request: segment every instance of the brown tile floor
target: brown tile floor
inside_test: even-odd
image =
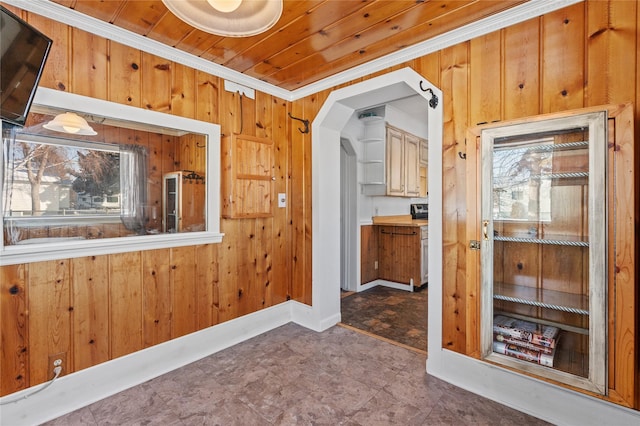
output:
[[[341,309],[342,323],[355,328],[425,352],[427,348],[427,295],[428,291],[426,286],[412,292],[381,286],[377,286],[365,291],[345,295],[341,299]]]
[[[342,327],[334,327],[320,334],[294,324],[288,324],[276,329],[52,421],[48,425],[357,425],[513,425],[540,425],[544,422],[448,384],[425,373],[425,356],[415,352]]]

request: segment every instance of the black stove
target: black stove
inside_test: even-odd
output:
[[[428,219],[428,204],[411,204],[410,206],[410,210],[412,219]]]

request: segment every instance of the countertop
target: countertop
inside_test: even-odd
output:
[[[373,216],[373,225],[401,226],[418,227],[428,225],[428,219],[412,219],[411,215],[398,215],[396,216]]]

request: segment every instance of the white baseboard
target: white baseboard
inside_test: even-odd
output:
[[[14,426],[39,424],[53,419],[193,362],[292,321],[294,317],[305,318],[305,310],[314,311],[309,306],[289,301],[164,343],[61,377],[54,382],[48,389],[20,400],[45,385],[40,385],[0,398],[0,403],[17,400],[0,407],[0,424]],[[307,327],[315,330],[322,330],[331,320],[317,320],[309,322],[319,327]],[[294,321],[305,327],[305,320]]]
[[[358,284],[357,287],[357,292],[365,291],[375,287],[379,285],[378,282],[378,280],[376,280],[363,284]]]
[[[0,424],[14,426],[38,424],[51,420],[200,359],[290,322],[294,322],[315,331],[326,330],[340,321],[340,313],[327,314],[324,319],[311,307],[295,301],[289,301],[134,353],[60,378],[45,391],[0,407]],[[442,349],[438,351],[430,351],[426,370],[431,374],[453,384],[518,410],[559,425],[640,425],[640,412],[626,408],[488,364],[484,362]],[[22,398],[44,385],[40,385],[0,398],[2,403]]]
[[[325,318],[318,315],[317,311],[314,311],[312,307],[293,300],[289,301],[292,315],[291,320],[296,323],[309,329],[319,332],[321,332],[335,325],[341,321],[341,316],[340,312],[328,315]]]
[[[605,425],[628,426],[640,424],[640,412],[533,378],[472,358],[443,349],[439,351],[430,350],[427,362],[427,372],[452,384],[510,407],[557,425],[567,425],[596,426]]]
[[[364,291],[377,286],[383,286],[396,289],[412,292],[414,291],[414,287],[412,284],[408,284],[400,283],[381,279],[377,279],[371,282],[358,286],[358,291]]]

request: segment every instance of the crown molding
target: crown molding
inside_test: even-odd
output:
[[[1,0],[5,3],[117,42],[199,70],[285,100],[294,101],[327,89],[454,45],[580,2],[585,0],[531,0],[523,4],[430,39],[336,74],[292,91],[287,90],[156,41],[81,13],[69,8],[47,0]]]
[[[2,0],[3,2],[62,23],[105,38],[146,52],[199,70],[216,76],[289,101],[291,92],[249,76],[175,48],[116,26],[112,24],[78,12],[65,6],[46,0]]]
[[[324,79],[295,90],[291,92],[291,99],[296,100],[362,77],[452,46],[528,20],[566,7],[574,4],[583,2],[585,0],[529,0],[528,2],[448,32],[366,63],[333,75]]]

